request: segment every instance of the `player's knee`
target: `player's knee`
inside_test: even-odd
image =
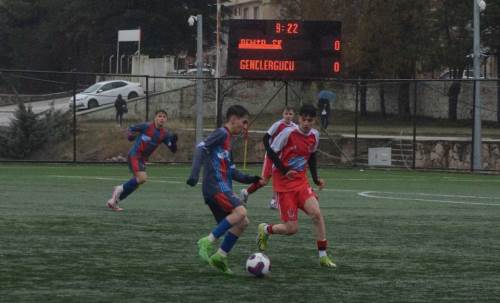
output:
[[[316,210],[312,212],[308,215],[311,217],[314,222],[318,222],[322,219],[322,215],[320,211],[318,210]]]
[[[298,224],[286,224],[286,229],[287,235],[293,235],[297,233],[298,231]]]
[[[240,220],[245,220],[243,219],[247,218],[247,211],[245,207],[241,206],[240,206],[236,208],[235,208],[234,212],[242,219]]]
[[[241,229],[246,229],[250,223],[250,219],[249,221],[248,217],[246,217],[241,221],[240,226]]]

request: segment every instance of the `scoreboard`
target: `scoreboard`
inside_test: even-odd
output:
[[[341,38],[341,23],[336,21],[309,21],[287,20],[229,20],[229,30],[227,68],[227,75],[249,78],[297,79],[320,78],[334,78],[339,76],[342,69],[341,60],[342,43]]]

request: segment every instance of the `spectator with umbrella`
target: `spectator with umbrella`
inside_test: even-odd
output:
[[[321,90],[318,94],[318,107],[320,111],[320,116],[321,126],[323,129],[327,129],[329,122],[330,111],[331,107],[330,106],[330,102],[334,102],[336,98],[336,94],[333,91],[329,90]]]

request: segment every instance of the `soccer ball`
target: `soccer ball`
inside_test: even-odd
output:
[[[246,262],[246,271],[256,277],[263,277],[269,273],[271,268],[270,260],[265,254],[258,252],[260,253],[254,253],[248,257],[248,258]]]

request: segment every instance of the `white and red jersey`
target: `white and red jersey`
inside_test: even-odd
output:
[[[268,129],[267,134],[269,134],[271,138],[270,139],[270,145],[276,137],[285,129],[289,127],[297,128],[296,127],[298,126],[293,121],[288,124],[286,123],[284,119],[282,119],[272,124],[272,126]]]
[[[288,125],[283,118],[273,124],[268,130],[267,133],[270,136],[269,143],[271,145],[274,139],[285,129],[291,127],[296,128],[297,126],[294,122],[290,122]],[[272,167],[273,165],[271,159],[266,155],[264,159],[261,177],[264,178],[270,178],[272,175]]]
[[[319,133],[316,129],[312,129],[307,133],[303,133],[298,127],[294,128],[289,127],[283,130],[273,141],[271,148],[278,154],[280,159],[284,166],[298,173],[292,181],[281,173],[279,169],[273,167],[273,185],[274,191],[279,192],[297,191],[309,186],[307,174],[308,161],[312,153],[316,151],[319,144]]]

